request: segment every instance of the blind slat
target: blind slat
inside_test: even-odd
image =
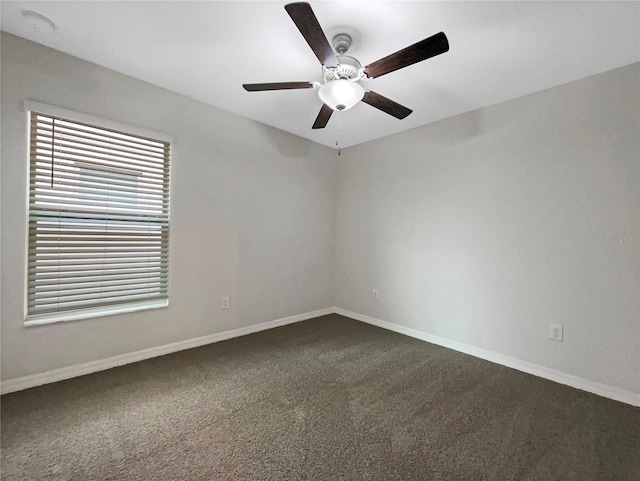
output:
[[[110,159],[107,157],[93,156],[88,154],[76,155],[72,155],[67,152],[49,149],[45,151],[32,150],[31,155],[38,162],[46,165],[47,161],[52,155],[63,165],[69,165],[72,163],[80,163],[91,169],[98,171],[103,170],[108,173],[107,166],[115,169],[129,169],[131,174],[144,175],[159,177],[163,175],[164,169],[155,168],[154,166],[114,158]]]
[[[58,127],[66,130],[70,130],[83,133],[88,136],[103,137],[105,134],[112,133],[114,141],[123,142],[121,143],[160,148],[164,150],[168,149],[168,143],[162,141],[146,138],[141,136],[123,133],[118,131],[102,127],[93,126],[85,123],[74,121],[68,121],[60,117],[49,116],[40,114],[36,120],[36,125],[41,126],[48,131],[50,131],[54,118],[57,122]]]
[[[103,294],[108,293],[110,295],[116,292],[129,292],[136,290],[156,291],[166,288],[168,284],[168,280],[159,278],[156,280],[120,280],[116,282],[107,283],[97,282],[83,284],[64,284],[57,288],[54,286],[28,288],[30,294],[34,299],[57,298],[62,299],[71,297],[84,296],[88,294]]]
[[[89,296],[80,296],[73,299],[48,299],[38,303],[34,302],[28,305],[34,308],[34,313],[41,313],[44,311],[53,311],[58,312],[73,308],[95,306],[95,300]],[[100,305],[119,304],[130,302],[138,301],[142,299],[159,299],[166,298],[167,291],[160,290],[156,292],[150,292],[118,293],[102,297]],[[40,308],[36,311],[36,308]]]
[[[120,178],[105,176],[109,172],[97,168],[93,168],[93,164],[70,159],[66,162],[59,162],[54,164],[54,179],[59,178],[77,179],[81,177],[83,180],[92,181],[99,179],[101,183],[131,186],[150,184],[155,188],[165,185],[164,182],[168,177],[168,173],[163,171],[161,175],[157,173],[153,175],[136,175],[134,176],[131,172],[128,179],[124,175]],[[49,158],[36,159],[36,162],[31,164],[30,171],[51,178],[52,168]],[[117,172],[123,174],[123,172]]]
[[[93,222],[100,221],[105,221],[105,228],[109,225],[118,225],[124,222],[130,222],[131,224],[139,227],[145,223],[159,225],[168,225],[168,219],[164,216],[154,215],[147,213],[125,212],[107,212],[95,210],[93,211],[86,210],[82,211],[75,209],[54,210],[50,208],[32,208],[29,221],[34,222],[58,220],[61,222],[72,222],[89,221]]]
[[[96,139],[78,135],[58,129],[58,141],[60,145],[76,148],[82,148],[82,146],[86,146],[90,148],[107,149],[112,152],[118,152],[148,157],[150,161],[154,161],[161,165],[164,165],[164,154],[162,150],[156,150],[147,148],[126,146],[107,140]],[[53,141],[42,138],[50,129],[41,131],[40,140],[37,132],[31,135],[31,139],[38,140],[37,147],[51,149],[52,146],[57,145]]]
[[[158,275],[166,275],[167,270],[157,265],[157,267],[134,270],[117,269],[105,272],[92,270],[84,272],[80,271],[67,271],[64,278],[57,277],[54,273],[47,276],[41,275],[34,277],[36,278],[27,285],[30,287],[75,283],[85,281],[92,282],[96,279],[103,279],[107,281],[123,278],[133,279],[147,277],[151,271]]]
[[[29,306],[32,315],[41,315],[59,311],[72,312],[75,310],[95,307],[95,303],[91,300],[68,302],[63,304],[59,303],[52,303]],[[100,306],[105,307],[144,301],[167,299],[167,292],[160,293],[131,295],[126,297],[106,298],[102,300]]]
[[[94,182],[90,180],[82,182],[77,178],[62,178],[59,176],[54,176],[54,184],[57,189],[64,189],[68,191],[76,192],[82,189],[92,193],[100,193],[106,191],[114,193],[121,196],[121,192],[130,195],[131,185],[114,182]],[[168,202],[169,191],[159,191],[156,189],[149,189],[148,193],[146,189],[138,188],[136,195],[137,198],[147,198],[162,199],[163,202]],[[50,188],[50,176],[36,174],[35,179],[36,187],[43,188]]]

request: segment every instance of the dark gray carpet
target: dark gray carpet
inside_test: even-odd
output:
[[[58,383],[2,396],[2,480],[415,480],[638,481],[640,477],[640,409],[618,403],[443,348],[338,316],[332,315]]]

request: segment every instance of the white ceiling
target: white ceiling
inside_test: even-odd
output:
[[[367,82],[364,86],[415,110],[408,118],[400,121],[362,102],[347,112],[335,113],[324,130],[310,129],[322,105],[314,89],[246,93],[241,83],[321,80],[321,69],[318,61],[284,9],[285,1],[199,1],[117,1],[1,1],[1,26],[3,30],[187,96],[329,146],[350,146],[640,61],[640,2],[548,1],[385,2],[341,1],[310,1],[328,39],[344,30],[355,38],[350,53],[365,65],[443,30],[449,38],[450,52]],[[55,31],[31,27],[21,13],[29,9],[50,18],[56,25]]]

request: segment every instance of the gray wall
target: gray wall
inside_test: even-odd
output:
[[[640,147],[640,65],[636,64],[345,150],[338,165],[338,186],[335,300],[341,308],[628,391],[640,392],[640,269],[639,223]],[[566,338],[562,344],[546,339],[550,322],[564,324]],[[379,289],[380,300],[372,300],[371,289]]]
[[[335,156],[330,149],[41,46],[3,33],[1,82],[2,267],[1,314],[2,379],[9,379],[273,320],[332,306],[335,200]],[[22,100],[30,99],[174,135],[172,162],[170,308],[36,327],[23,328],[27,198],[27,125]],[[220,296],[231,295],[231,310],[220,311]]]

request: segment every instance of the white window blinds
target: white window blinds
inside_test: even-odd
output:
[[[170,143],[99,127],[54,116],[31,112],[30,139],[30,174],[27,321],[55,314],[124,305],[168,298],[169,231],[169,183]]]

